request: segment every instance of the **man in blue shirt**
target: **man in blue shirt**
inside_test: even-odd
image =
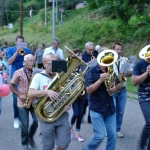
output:
[[[7,52],[8,64],[12,66],[11,67],[10,77],[11,79],[15,71],[23,67],[24,56],[20,55],[19,56],[19,52],[20,48],[18,48],[15,46],[11,47],[9,47]],[[19,122],[18,118],[19,116],[17,104],[17,97],[13,92],[13,100],[14,116],[14,127],[15,129],[19,128]],[[17,42],[24,42],[24,37],[20,35],[16,37],[16,41],[15,42],[17,46]],[[31,53],[30,49],[26,48],[23,48],[23,49],[25,52],[25,54],[29,54]]]
[[[82,56],[82,60],[86,62],[86,64],[87,62],[89,66],[92,66],[92,64],[95,64],[97,56],[97,53],[95,53],[95,46],[93,42],[87,42],[85,45],[86,50],[83,52]],[[86,113],[86,109],[88,105],[88,100],[86,100],[84,105],[82,117],[83,119],[83,117]],[[91,123],[90,115],[88,112],[88,123]],[[83,71],[85,67],[84,66],[80,67],[82,68]],[[88,94],[86,97],[88,98]]]
[[[150,56],[149,58],[145,58],[138,61],[134,67],[133,69],[132,76],[132,81],[133,85],[137,86],[138,84],[138,98],[141,110],[143,114],[145,120],[145,124],[141,134],[139,143],[138,148],[138,150],[150,150]],[[150,48],[150,44],[148,47]]]
[[[84,150],[96,150],[101,143],[105,137],[106,134],[105,127],[107,131],[107,138],[108,136],[106,150],[115,150],[116,140],[116,119],[115,108],[112,96],[109,95],[108,92],[110,93],[114,93],[118,91],[122,88],[122,85],[119,83],[108,90],[105,85],[104,82],[105,80],[109,78],[109,73],[107,72],[107,68],[106,66],[102,66],[98,64],[95,66],[91,67],[88,71],[86,75],[86,90],[89,95],[89,102],[90,116],[91,118],[94,135],[90,140],[86,146]],[[118,82],[118,80],[115,81]]]

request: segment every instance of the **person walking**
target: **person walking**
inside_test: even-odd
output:
[[[11,47],[8,48],[7,54],[8,64],[11,65],[10,73],[10,77],[11,79],[15,71],[23,67],[24,56],[19,54],[20,48],[21,47],[17,47],[18,42],[24,42],[24,37],[20,35],[19,34],[16,38],[15,44],[16,44],[15,46]],[[13,102],[14,118],[14,124],[13,124],[15,129],[18,129],[19,127],[19,122],[18,118],[19,116],[17,104],[17,96],[14,92],[13,94]],[[31,53],[30,49],[26,48],[23,48],[23,50],[24,50],[26,54],[30,54]],[[17,89],[17,84],[16,87]]]

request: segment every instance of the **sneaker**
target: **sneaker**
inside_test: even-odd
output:
[[[29,146],[23,146],[23,150],[31,150],[27,147]]]
[[[81,135],[78,134],[75,138],[77,139],[75,140],[78,140],[80,142],[84,142],[84,140]]]
[[[117,137],[122,138],[123,138],[123,134],[121,132],[117,132]]]
[[[19,121],[16,117],[16,119],[14,119],[14,128],[17,129],[19,128]]]
[[[72,140],[74,136],[74,132],[73,129],[70,129],[71,138]]]

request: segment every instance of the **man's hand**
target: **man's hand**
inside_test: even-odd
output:
[[[20,98],[23,103],[27,98],[26,95],[22,94],[21,93],[18,97]]]
[[[64,108],[65,113],[66,112],[70,109],[71,109],[72,105],[66,105]]]
[[[98,79],[102,82],[101,83],[105,81],[105,80],[109,78],[109,73],[104,73],[100,74],[100,79]]]
[[[51,90],[47,90],[47,94],[50,98],[52,100],[57,100],[58,99],[58,95],[57,92]]]

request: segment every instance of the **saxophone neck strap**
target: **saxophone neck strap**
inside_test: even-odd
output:
[[[25,74],[26,74],[27,79],[29,84],[32,76],[32,70],[31,73],[30,77],[28,76],[26,68],[25,67],[23,69]]]

